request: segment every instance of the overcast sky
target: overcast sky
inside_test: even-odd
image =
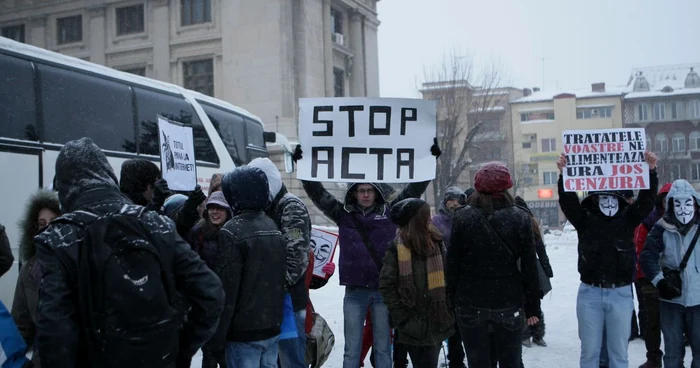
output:
[[[545,69],[544,90],[589,88],[592,82],[605,82],[609,86],[626,84],[632,68],[672,64],[700,62],[700,0],[427,0],[382,0],[377,3],[380,22],[379,36],[380,89],[382,97],[420,97],[416,89],[417,83],[423,79],[423,69],[441,63],[444,53],[455,49],[464,54],[470,53],[479,61],[499,59],[516,88],[543,86],[543,56]]]

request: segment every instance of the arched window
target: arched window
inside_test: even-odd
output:
[[[700,131],[694,131],[690,133],[689,139],[690,143],[689,145],[691,150],[700,150]]]
[[[648,134],[646,134],[646,147],[644,147],[648,150],[651,150],[652,148],[652,140],[650,135]]]
[[[675,152],[685,152],[686,150],[686,145],[685,136],[682,132],[677,132],[673,134],[672,139],[672,150]]]
[[[655,145],[656,151],[661,152],[667,152],[668,150],[668,141],[666,136],[664,133],[660,133],[655,136]]]

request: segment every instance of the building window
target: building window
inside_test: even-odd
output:
[[[528,121],[529,117],[529,115],[524,113],[522,114],[521,115],[521,122],[523,122]]]
[[[58,45],[73,43],[82,41],[83,35],[82,19],[82,15],[77,15],[73,16],[67,17],[57,19],[57,43]]]
[[[542,120],[554,120],[555,116],[553,111],[549,111],[551,112],[537,112],[521,113],[521,122],[529,121]]]
[[[683,115],[682,113],[683,109],[683,103],[679,101],[671,104],[671,118],[674,119],[681,119]]]
[[[656,141],[656,151],[661,152],[667,152],[668,150],[668,141],[665,134],[661,133],[657,134],[655,139]]]
[[[666,114],[665,110],[666,104],[664,103],[655,103],[653,106],[654,120],[665,120],[666,118]]]
[[[494,160],[500,160],[501,158],[501,152],[500,148],[493,148],[486,153],[485,158],[485,159]]]
[[[690,109],[689,113],[689,117],[692,118],[700,118],[700,100],[691,100],[689,103],[689,109]]]
[[[652,142],[651,138],[647,133],[645,137],[645,141],[646,147],[645,145],[645,150],[650,150],[652,146],[651,142]]]
[[[211,0],[181,0],[181,26],[187,26],[211,22],[212,21]]]
[[[183,62],[184,87],[204,94],[210,96],[214,96],[214,84],[213,59],[208,59],[206,60],[202,60],[187,62]]]
[[[700,150],[700,131],[694,131],[690,133],[689,138],[689,146],[691,150]]]
[[[644,121],[649,120],[648,113],[648,104],[639,104],[638,107],[638,115],[637,117],[639,121]]]
[[[144,12],[144,4],[140,4],[136,5],[118,8],[116,10],[117,35],[122,35],[138,33],[142,33],[145,31]]]
[[[686,177],[685,172],[685,167],[682,165],[678,164],[675,164],[671,165],[671,174],[672,180],[683,179]]]
[[[555,152],[556,150],[556,140],[553,138],[549,139],[543,139],[541,140],[542,144],[541,148],[541,152]]]
[[[606,118],[610,118],[612,115],[612,107],[602,107],[600,108],[583,108],[577,109],[577,119],[585,119]]]
[[[145,77],[146,75],[146,67],[135,67],[137,68],[133,68],[119,69],[120,71],[136,75],[143,76]]]
[[[543,172],[543,184],[546,185],[552,185],[557,184],[558,177],[556,172]]]
[[[525,149],[530,149],[531,147],[531,142],[523,142],[522,144],[522,148]]]
[[[18,25],[2,27],[0,31],[0,36],[7,38],[20,42],[25,43],[25,27],[22,23],[22,25]]]
[[[334,34],[344,34],[343,29],[343,16],[341,12],[335,9],[331,9],[331,28],[332,26],[331,32]]]
[[[692,163],[691,166],[691,180],[694,181],[700,181],[700,163]]]
[[[344,97],[345,95],[345,74],[343,70],[341,69],[334,68],[334,89],[335,97]]]
[[[686,148],[685,139],[685,137],[683,133],[674,133],[673,137],[672,138],[672,150],[675,152],[685,152]]]

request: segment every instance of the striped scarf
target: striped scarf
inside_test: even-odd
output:
[[[433,249],[426,259],[426,264],[428,279],[428,293],[430,300],[430,305],[429,318],[435,322],[444,323],[452,323],[453,317],[449,310],[447,303],[445,287],[445,278],[443,264],[443,258],[439,246],[433,245]],[[415,307],[416,299],[416,289],[413,277],[412,256],[412,252],[400,240],[397,247],[398,253],[399,275],[399,293],[402,303],[410,308]]]

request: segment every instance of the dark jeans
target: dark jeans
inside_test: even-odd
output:
[[[685,349],[683,336],[685,328],[684,322],[687,323],[687,331],[693,357],[691,368],[700,368],[700,306],[687,307],[677,304],[664,301],[660,301],[660,315],[661,329],[663,333],[665,352],[663,359],[663,365],[667,368],[679,368],[683,366],[683,358]]]
[[[413,368],[437,368],[438,364],[439,353],[441,348],[441,343],[433,346],[419,346],[405,345],[407,351],[410,357]]]
[[[458,324],[466,352],[469,368],[491,368],[491,339],[497,348],[496,353],[498,363],[500,368],[520,368],[521,364],[522,341],[524,320],[523,311],[519,308],[495,309],[467,308],[458,307],[456,312]],[[489,326],[493,331],[490,337]]]
[[[448,353],[447,355],[449,363],[449,368],[457,368],[464,367],[465,354],[460,333],[459,334],[459,329],[456,325],[455,333],[448,339]]]
[[[641,331],[643,331],[643,336],[647,352],[647,360],[661,365],[663,353],[660,348],[661,344],[661,333],[659,309],[659,293],[657,288],[646,278],[637,280],[637,284],[641,290],[642,300],[640,303],[640,313]]]
[[[225,350],[217,351],[211,349],[206,343],[202,348],[203,357],[202,360],[202,368],[215,368],[219,367],[226,368]]]
[[[408,355],[410,351],[408,345],[402,344],[398,342],[398,338],[399,334],[398,330],[394,330],[394,337],[393,356],[392,356],[394,363],[394,368],[404,368],[408,366]],[[414,365],[415,368],[415,362]]]

